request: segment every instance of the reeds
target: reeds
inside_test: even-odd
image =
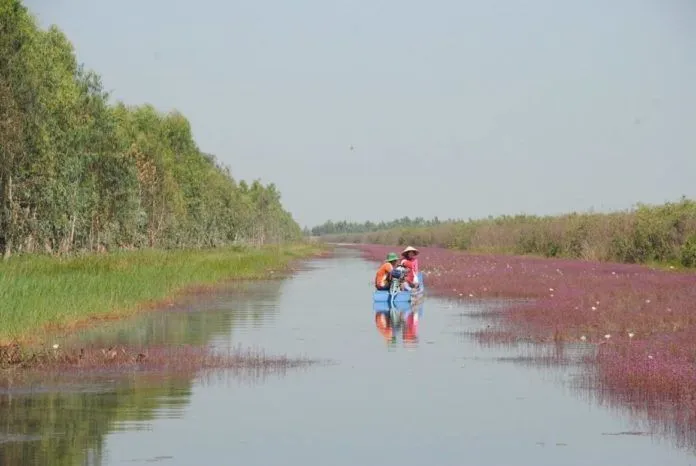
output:
[[[610,213],[576,213],[548,216],[522,215],[493,217],[477,220],[441,222],[430,226],[408,226],[408,219],[403,219],[402,227],[378,231],[370,231],[380,227],[374,224],[332,224],[335,234],[325,235],[322,240],[342,243],[381,244],[416,244],[421,246],[444,247],[472,252],[533,255],[546,257],[609,261],[627,263],[650,263],[669,264],[681,267],[696,267],[696,201],[683,197],[678,201],[652,206],[641,204],[630,210]],[[340,233],[341,228],[345,231],[369,231],[364,233]]]

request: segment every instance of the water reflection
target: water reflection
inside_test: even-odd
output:
[[[437,464],[489,466],[507,464],[546,466],[693,464],[693,456],[654,444],[612,411],[592,409],[560,388],[582,359],[587,346],[537,345],[519,340],[510,345],[502,330],[494,340],[478,339],[476,330],[489,326],[492,320],[480,321],[489,308],[486,302],[448,301],[429,297],[427,326],[420,326],[424,304],[374,305],[374,324],[363,314],[368,283],[346,277],[371,276],[375,265],[352,257],[323,260],[320,267],[302,273],[287,281],[243,286],[241,292],[194,297],[167,312],[155,312],[131,321],[81,333],[76,342],[130,345],[204,343],[219,348],[230,345],[258,346],[272,354],[301,354],[338,362],[318,370],[292,370],[284,378],[255,374],[248,387],[226,373],[210,372],[206,376],[150,379],[136,375],[75,383],[42,379],[25,390],[0,390],[0,464],[128,464],[160,461],[164,464],[329,464],[339,466],[369,463],[422,466],[437,457]],[[383,351],[387,347],[419,345],[418,351]],[[384,438],[374,432],[389,432],[390,448],[384,449]]]
[[[601,436],[620,437],[649,436],[655,439],[665,440],[674,447],[696,454],[696,401],[690,397],[675,398],[644,390],[639,386],[624,386],[602,377],[595,364],[596,346],[588,343],[572,342],[536,342],[517,338],[503,327],[487,324],[485,330],[471,330],[459,333],[484,350],[502,349],[505,355],[492,358],[499,362],[507,362],[542,370],[547,374],[553,371],[560,375],[555,381],[586,402],[606,410],[617,418],[625,419],[630,429],[612,432],[602,432]],[[469,317],[478,318],[487,315],[485,311],[467,313]]]
[[[181,297],[175,306],[169,307],[165,310],[154,311],[130,319],[114,322],[107,325],[90,328],[65,336],[64,340],[67,345],[139,346],[150,345],[206,345],[217,339],[223,339],[227,342],[235,327],[258,327],[273,320],[277,316],[278,310],[277,302],[285,282],[277,279],[277,281],[235,283],[212,294],[194,294]]]
[[[227,371],[201,376],[159,376],[143,375],[93,376],[58,374],[49,377],[38,374],[27,379],[25,374],[3,373],[0,387],[0,465],[50,465],[102,464],[107,461],[103,454],[105,439],[110,432],[148,429],[148,422],[164,418],[180,418],[190,401],[194,382],[210,383],[211,377],[233,379],[245,382],[258,382],[268,375],[264,370],[247,370],[240,374]],[[273,319],[278,311],[277,302],[286,281],[249,282],[234,284],[214,294],[183,296],[175,306],[54,338],[63,346],[111,346],[208,345],[219,339],[229,344],[235,326],[253,327]]]
[[[588,371],[590,375],[583,378],[572,386],[574,393],[581,398],[594,405],[600,407],[627,419],[631,427],[630,431],[602,433],[605,435],[619,435],[623,436],[642,435],[649,435],[668,440],[673,447],[684,449],[696,455],[696,402],[691,398],[676,399],[653,392],[647,392],[637,387],[618,387],[606,382],[597,372],[596,368]]]
[[[396,346],[400,338],[405,347],[416,347],[418,343],[418,329],[420,320],[423,315],[423,306],[424,300],[415,303],[397,302],[392,304],[388,302],[373,302],[374,318],[377,329],[387,343],[388,347],[392,348]]]
[[[146,423],[162,416],[177,416],[188,402],[191,390],[191,381],[184,379],[157,380],[151,383],[137,377],[123,379],[109,390],[97,391],[63,386],[60,391],[54,391],[37,394],[20,394],[6,393],[0,396],[0,417],[2,424],[0,431],[0,465],[54,465],[101,464],[103,460],[103,438],[108,432],[125,428],[146,427]]]

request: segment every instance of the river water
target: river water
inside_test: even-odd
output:
[[[410,325],[392,335],[377,325],[371,299],[371,281],[376,265],[363,260],[352,250],[339,250],[335,258],[311,261],[308,268],[289,278],[265,283],[243,283],[210,296],[191,296],[167,312],[154,312],[77,334],[72,338],[104,343],[208,343],[220,346],[238,345],[262,348],[270,353],[328,359],[333,363],[289,370],[283,374],[161,379],[122,378],[59,388],[37,384],[29,390],[0,393],[0,464],[101,465],[144,464],[183,465],[424,465],[685,465],[696,464],[696,457],[665,439],[643,435],[622,435],[636,430],[636,424],[620,411],[601,408],[569,387],[579,368],[521,364],[514,361],[521,349],[480,346],[465,333],[486,326],[486,321],[474,316],[488,305],[427,298],[418,311],[417,329]]]

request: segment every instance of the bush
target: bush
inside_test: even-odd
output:
[[[633,210],[605,214],[591,213],[574,213],[557,216],[531,216],[527,215],[505,216],[476,220],[439,222],[431,226],[400,228],[339,235],[324,235],[329,242],[339,236],[345,242],[399,245],[433,246],[478,252],[533,255],[631,263],[648,263],[652,262],[673,263],[679,262],[688,267],[696,267],[696,240],[692,232],[696,231],[696,202],[682,197],[681,201],[655,206],[639,205]],[[360,225],[346,224],[353,231],[359,231]]]
[[[688,267],[696,267],[696,234],[691,234],[688,239],[684,244],[681,249],[680,254],[680,262],[683,266]]]

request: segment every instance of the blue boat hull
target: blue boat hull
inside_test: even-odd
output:
[[[396,294],[394,298],[394,303],[409,303],[414,301],[423,296],[424,292],[424,287],[422,273],[418,272],[418,277],[421,285],[417,291],[401,291]],[[378,290],[373,291],[373,302],[390,302],[390,295],[388,291]]]

